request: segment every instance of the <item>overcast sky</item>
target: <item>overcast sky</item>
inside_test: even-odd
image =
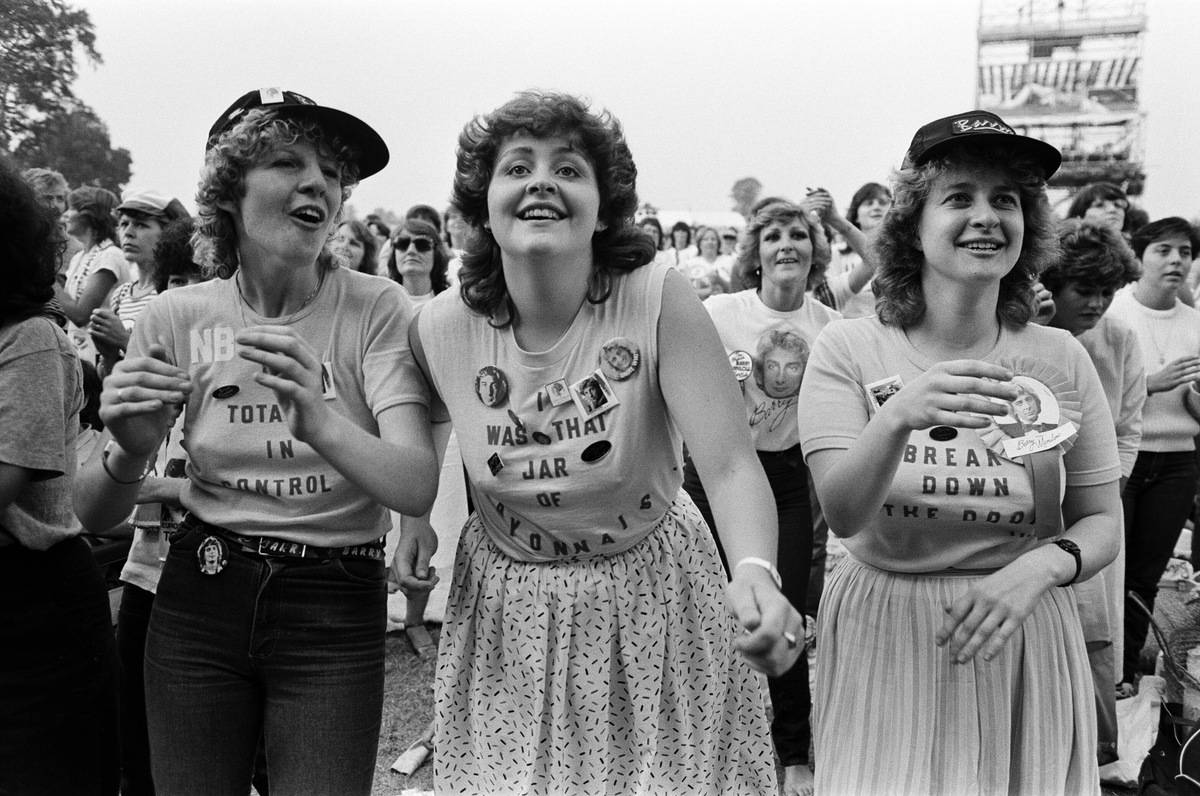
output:
[[[807,187],[827,186],[843,208],[861,182],[886,180],[920,123],[973,107],[978,0],[587,0],[344,0],[336,4],[306,0],[235,2],[231,0],[75,0],[92,18],[104,64],[83,67],[75,90],[108,123],[113,143],[132,151],[134,186],[159,188],[192,205],[205,134],[217,115],[242,92],[269,85],[294,90],[363,118],[382,134],[393,154],[388,169],[361,184],[350,201],[362,215],[380,205],[400,212],[417,201],[443,207],[448,200],[457,133],[472,115],[493,109],[523,87],[555,88],[585,96],[622,119],[639,171],[639,196],[665,210],[727,211],[729,188],[738,177],[757,176],[766,192],[799,198]],[[1200,105],[1187,78],[1195,73],[1200,4],[1189,0],[1149,0],[1149,33],[1142,77],[1149,119],[1147,207],[1153,215],[1200,213],[1200,165],[1193,140],[1200,128]]]

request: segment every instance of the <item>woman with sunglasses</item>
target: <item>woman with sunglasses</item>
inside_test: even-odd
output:
[[[392,527],[387,509],[421,515],[432,501],[438,477],[427,420],[428,387],[415,367],[406,339],[413,308],[401,290],[385,281],[338,266],[326,245],[354,184],[387,165],[387,147],[373,129],[353,116],[280,89],[263,89],[242,95],[211,128],[198,194],[197,256],[219,279],[166,292],[150,303],[135,329],[128,354],[105,382],[101,411],[112,443],[81,473],[75,509],[87,528],[106,529],[127,516],[141,488],[147,462],[182,409],[188,457],[180,499],[188,514],[172,537],[152,608],[145,653],[146,705],[154,786],[165,793],[247,793],[261,736],[272,793],[370,793],[382,711],[387,596],[382,538]]]
[[[402,287],[416,307],[420,307],[449,287],[447,275],[450,256],[434,225],[423,219],[414,217],[405,220],[392,236],[391,250],[386,264],[388,276]]]

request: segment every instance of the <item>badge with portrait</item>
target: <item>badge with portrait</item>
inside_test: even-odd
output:
[[[1010,460],[1017,460],[1026,455],[1058,449],[1064,451],[1069,448],[1078,431],[1077,423],[1071,420],[1057,392],[1040,379],[1027,375],[1015,375],[1013,381],[1019,392],[1014,399],[1005,403],[1007,412],[1003,417],[992,417],[992,425],[980,432],[981,439],[993,450]]]
[[[570,386],[570,391],[575,404],[580,414],[586,419],[590,419],[606,412],[620,404],[603,372],[598,369],[589,375]]]

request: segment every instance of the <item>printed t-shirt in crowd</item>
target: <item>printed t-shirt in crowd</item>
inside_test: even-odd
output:
[[[943,427],[912,431],[888,493],[876,517],[857,534],[844,540],[845,547],[860,561],[885,570],[916,573],[998,568],[1042,543],[1035,535],[1031,481],[1023,463],[1005,458],[998,448],[1005,435],[993,425],[983,430]],[[849,448],[879,405],[867,387],[894,378],[907,385],[936,363],[911,344],[903,331],[870,318],[834,322],[824,329],[810,358],[801,392],[800,439],[807,457],[820,450]],[[1066,485],[1098,485],[1118,480],[1120,473],[1113,423],[1097,373],[1083,347],[1067,331],[1031,324],[1017,330],[1003,327],[995,348],[979,359],[1009,368],[1018,376],[1038,382],[1045,391],[1039,420],[1069,420],[1079,426],[1079,435],[1062,460]],[[881,400],[886,400],[886,386],[874,390]]]
[[[1115,423],[1122,477],[1128,477],[1132,471],[1141,442],[1143,408],[1146,398],[1145,366],[1136,333],[1122,321],[1106,313],[1094,327],[1077,336],[1077,340],[1084,346],[1097,370]]]
[[[74,299],[78,299],[83,292],[90,276],[101,271],[108,271],[114,275],[115,280],[114,285],[119,285],[134,278],[131,267],[119,248],[110,240],[106,240],[86,250],[78,252],[72,259],[67,273],[65,291]],[[81,359],[94,363],[97,353],[87,328],[80,328],[69,322],[68,332]]]
[[[62,330],[48,318],[36,317],[0,326],[0,429],[0,462],[32,470],[38,474],[0,514],[0,547],[16,542],[29,549],[44,550],[80,532],[81,526],[74,515],[71,490],[76,467],[76,437],[78,433],[78,415],[83,403],[81,369],[72,345]]]
[[[613,278],[611,297],[599,304],[584,302],[573,322],[557,343],[544,352],[526,352],[517,345],[510,326],[499,330],[464,305],[458,290],[442,292],[423,308],[417,320],[431,375],[453,418],[476,509],[490,537],[507,556],[524,561],[576,559],[622,552],[646,537],[681,489],[681,445],[658,386],[657,329],[666,266],[648,265]]]
[[[782,451],[797,445],[797,399],[806,363],[818,334],[825,325],[842,316],[808,295],[798,310],[776,311],[764,304],[755,288],[733,294],[715,295],[705,300],[704,305],[713,320],[742,390],[752,437],[757,451]]]
[[[404,402],[428,404],[428,390],[408,347],[407,331],[414,310],[398,284],[340,267],[326,272],[321,290],[309,305],[287,318],[260,317],[242,300],[234,279],[219,279],[166,292],[155,298],[135,327],[129,356],[139,356],[151,343],[163,337],[172,362],[189,372],[194,387],[186,408],[185,441],[189,482],[182,488],[181,503],[202,520],[241,532],[320,546],[360,545],[383,536],[391,527],[389,513],[321,457],[310,445],[293,438],[273,392],[252,379],[259,366],[238,356],[234,336],[243,328],[262,324],[289,325],[312,346],[329,375],[325,396],[333,409],[372,434],[378,435],[377,415]]]
[[[1169,363],[1185,356],[1196,356],[1200,351],[1200,313],[1177,299],[1174,307],[1164,310],[1151,309],[1140,303],[1134,296],[1134,284],[1117,292],[1106,316],[1118,319],[1134,330],[1141,351],[1147,377],[1159,372]],[[1193,439],[1200,431],[1200,423],[1189,414],[1184,405],[1184,396],[1190,385],[1185,383],[1172,389],[1148,394],[1143,409],[1141,450],[1157,452],[1175,452],[1195,449]]]

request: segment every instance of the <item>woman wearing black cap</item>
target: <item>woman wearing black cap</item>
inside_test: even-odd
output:
[[[426,419],[427,387],[412,361],[406,339],[412,308],[399,287],[335,265],[325,246],[352,185],[386,165],[388,150],[364,122],[289,92],[262,89],[240,98],[212,128],[198,195],[200,259],[221,278],[166,293],[152,302],[134,330],[128,355],[106,382],[101,411],[112,439],[104,456],[82,473],[76,508],[87,527],[107,528],[129,513],[149,457],[182,406],[189,457],[181,501],[189,513],[174,536],[158,587],[146,643],[146,694],[154,781],[160,793],[246,793],[257,742],[261,733],[272,792],[369,793],[381,718],[386,593],[382,537],[391,528],[387,508],[420,515],[432,501],[438,479]]]
[[[1044,191],[1045,180],[1059,166],[1060,154],[1044,142],[1018,135],[993,114],[974,111],[932,122],[920,129],[895,180],[895,201],[879,235],[878,316],[831,323],[815,344],[801,391],[800,438],[832,531],[844,538],[849,555],[830,578],[820,609],[815,725],[817,793],[1098,793],[1095,716],[1088,662],[1072,590],[1057,588],[1091,576],[1114,558],[1118,548],[1118,462],[1113,426],[1100,382],[1085,350],[1066,331],[1030,324],[1033,281],[1054,249],[1054,229]],[[1046,387],[1040,418],[1056,427],[1014,441],[1000,430],[1021,376]]]

